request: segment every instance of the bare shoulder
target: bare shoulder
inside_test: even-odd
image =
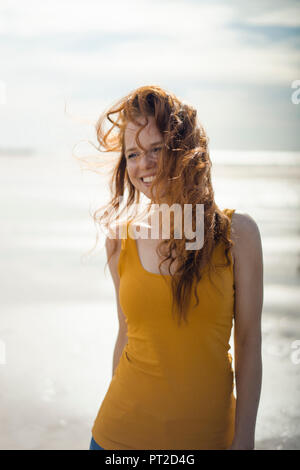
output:
[[[108,257],[110,257],[113,253],[114,257],[120,251],[121,247],[121,239],[115,238],[115,239],[108,236],[107,236],[105,241],[105,245]]]
[[[235,245],[232,247],[232,251],[235,261],[243,257],[250,257],[254,255],[260,255],[261,251],[261,238],[259,228],[255,220],[247,213],[243,213],[239,211],[235,211],[232,216],[231,234],[231,238]]]
[[[114,228],[114,230],[111,230],[107,236],[105,242],[105,246],[108,254],[110,255],[114,250],[116,253],[121,250],[122,235],[124,238],[124,233],[126,233],[126,225],[127,224],[123,223]],[[117,246],[117,250],[116,251],[115,250],[116,245]]]
[[[244,233],[251,237],[252,236],[254,236],[259,233],[259,229],[257,224],[253,217],[251,216],[247,213],[243,213],[239,211],[235,211],[232,216],[232,235],[240,235],[240,236]]]

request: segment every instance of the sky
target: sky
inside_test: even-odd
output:
[[[101,113],[123,96],[142,85],[158,85],[174,93],[181,99],[197,109],[199,119],[207,131],[211,148],[222,150],[259,150],[300,151],[300,105],[292,102],[292,83],[300,78],[300,0],[226,0],[113,0],[53,0],[49,1],[23,0],[2,0],[0,6],[0,148],[26,147],[49,152],[65,152],[82,139],[90,139],[96,144],[94,125]]]

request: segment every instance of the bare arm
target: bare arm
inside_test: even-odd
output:
[[[114,375],[116,368],[118,364],[124,348],[127,343],[128,339],[127,334],[127,327],[126,318],[124,314],[120,305],[119,298],[119,285],[120,281],[118,271],[118,262],[120,254],[121,246],[121,239],[117,239],[118,244],[117,251],[113,254],[108,263],[112,278],[114,283],[117,306],[118,317],[119,321],[119,330],[117,338],[113,356],[113,360],[112,375]],[[113,250],[113,241],[109,238],[107,238],[105,243],[107,255],[108,260]]]
[[[235,287],[234,337],[236,390],[237,396],[236,407],[235,434],[231,449],[254,449],[256,419],[260,397],[262,376],[261,339],[261,317],[263,301],[263,256],[259,230],[254,220],[247,214],[234,213],[232,221],[232,238],[235,243],[233,248]]]

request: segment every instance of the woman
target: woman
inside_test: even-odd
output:
[[[119,152],[118,161],[113,174],[111,188],[113,195],[111,202],[99,221],[111,231],[112,220],[124,196],[126,210],[139,204],[141,193],[150,200],[152,213],[147,207],[148,218],[139,223],[136,210],[123,227],[122,239],[117,231],[117,239],[107,235],[106,244],[108,262],[115,288],[119,323],[119,331],[114,353],[112,379],[93,426],[91,449],[254,449],[256,418],[260,395],[262,372],[261,349],[261,316],[263,297],[263,266],[260,233],[255,221],[247,214],[242,214],[232,209],[220,210],[215,202],[211,179],[211,165],[206,134],[196,118],[196,110],[180,101],[176,96],[156,86],[144,86],[132,92],[101,116],[97,124],[97,139],[105,152]],[[181,223],[171,220],[169,238],[163,237],[161,231],[162,225],[159,218],[159,238],[137,238],[136,234],[152,224],[153,217],[162,203],[170,207],[175,203],[183,208],[191,204],[194,235],[198,226],[196,206],[205,208],[201,225],[204,236],[201,249],[187,249],[186,231],[179,239],[175,234]],[[236,397],[233,392],[234,376],[229,341],[233,319],[234,326]],[[103,126],[106,117],[113,124],[105,134]]]

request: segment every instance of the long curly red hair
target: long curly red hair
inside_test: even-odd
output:
[[[158,165],[155,181],[151,187],[152,203],[159,203],[162,194],[170,206],[174,203],[180,204],[182,208],[187,204],[191,204],[193,209],[193,230],[195,230],[195,212],[196,204],[204,204],[204,244],[200,250],[186,250],[185,244],[190,241],[183,236],[181,240],[174,237],[173,225],[171,222],[170,239],[164,239],[157,245],[157,253],[163,258],[158,267],[161,273],[161,264],[168,261],[172,264],[176,258],[171,254],[176,253],[177,271],[172,274],[170,270],[173,303],[172,314],[177,314],[179,324],[183,318],[186,322],[193,284],[198,306],[199,302],[196,287],[202,277],[204,268],[208,266],[208,274],[215,269],[211,261],[214,249],[220,243],[224,243],[224,251],[227,262],[218,266],[224,267],[230,265],[229,251],[233,243],[228,234],[230,219],[216,206],[211,179],[211,162],[208,149],[208,139],[203,127],[197,120],[197,111],[190,105],[185,104],[171,92],[167,92],[158,86],[142,86],[121,99],[101,115],[96,124],[96,133],[100,152],[115,152],[119,155],[110,180],[111,200],[106,206],[96,210],[93,215],[94,221],[104,226],[109,232],[112,221],[119,217],[122,212],[140,204],[140,193],[131,182],[126,170],[124,134],[128,122],[139,124],[141,128],[137,134],[137,143],[141,147],[138,136],[148,122],[147,117],[152,115],[164,140],[164,145]],[[139,117],[145,117],[146,122],[143,126],[135,120]],[[115,253],[118,245],[116,240],[111,256]],[[120,201],[125,197],[125,207],[121,208]],[[112,125],[105,131],[104,126],[107,121]],[[154,196],[153,191],[154,183],[156,191]]]

